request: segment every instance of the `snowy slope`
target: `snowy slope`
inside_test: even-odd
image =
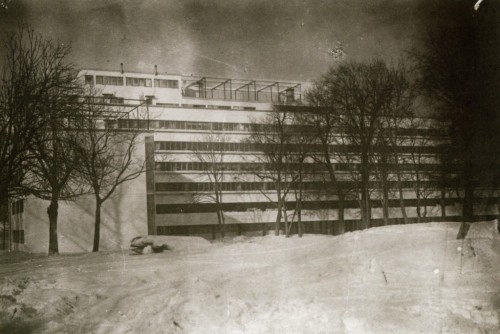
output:
[[[500,237],[496,232],[496,221],[474,224],[466,240],[455,240],[460,223],[437,223],[381,227],[335,237],[320,235],[305,235],[302,239],[270,236],[251,238],[239,237],[232,241],[209,243],[202,240],[176,239],[175,250],[159,254],[131,256],[128,251],[113,253],[66,255],[53,258],[35,258],[22,262],[0,264],[0,332],[13,333],[296,333],[500,333]],[[193,242],[198,247],[188,247]]]

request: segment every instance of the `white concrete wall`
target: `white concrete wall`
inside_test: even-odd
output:
[[[101,227],[100,250],[111,250],[128,249],[132,238],[139,235],[147,234],[147,213],[145,172],[137,178],[123,184],[116,189],[114,193],[104,204],[101,211]],[[75,201],[59,201],[58,228],[59,251],[63,253],[91,251],[93,247],[95,203],[94,196],[91,194],[78,197]],[[48,252],[49,228],[49,222],[47,212],[49,201],[31,197],[25,200],[24,209],[25,251],[36,252]],[[134,155],[138,161],[144,161],[145,152],[144,141],[144,135],[137,139],[137,148]]]
[[[128,249],[132,238],[139,235],[147,234],[146,197],[145,182],[145,176],[141,175],[140,177],[121,186],[111,198],[105,202],[101,212],[101,227],[100,250],[111,250]],[[73,202],[61,201],[59,205],[58,226],[59,252],[64,253],[92,251],[94,232],[94,221],[95,203],[93,195],[85,195]],[[48,201],[30,197],[25,202],[24,224],[25,230],[25,250],[36,253],[48,251],[49,229],[49,222],[47,213]]]

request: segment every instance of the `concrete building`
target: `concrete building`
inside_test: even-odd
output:
[[[83,70],[81,74],[87,84],[94,86],[102,97],[100,102],[120,111],[121,116],[107,122],[107,126],[112,126],[119,129],[140,128],[143,133],[141,137],[141,150],[136,152],[137,156],[148,161],[148,171],[132,182],[124,184],[103,207],[101,238],[101,249],[128,249],[130,239],[138,235],[162,234],[198,235],[211,239],[219,236],[218,221],[213,202],[207,199],[212,189],[203,163],[196,156],[196,152],[206,152],[207,143],[218,142],[218,150],[223,153],[224,174],[222,193],[226,235],[260,235],[273,228],[277,213],[274,202],[276,197],[272,184],[259,179],[252,171],[258,162],[259,151],[245,141],[250,135],[256,124],[260,124],[275,104],[299,111],[303,101],[304,83],[198,77],[156,73],[156,69],[151,73],[139,73],[119,71]],[[10,214],[15,216],[8,228],[11,248],[45,253],[48,243],[47,203],[38,199],[30,198],[18,204]],[[61,252],[89,251],[92,247],[93,227],[93,196],[84,196],[73,202],[62,203],[59,212],[59,246]],[[332,233],[337,218],[336,199],[334,195],[324,194],[307,198],[302,219],[306,233]],[[427,220],[453,220],[459,218],[460,207],[458,200],[449,195],[443,199],[438,191],[423,202],[427,212]],[[346,230],[353,230],[360,227],[359,205],[352,199],[346,209]],[[408,216],[413,223],[416,219],[414,183],[406,182],[405,197]],[[402,215],[396,199],[390,209],[391,223],[400,223]],[[373,200],[372,215],[375,222],[381,222],[382,213],[378,200]],[[321,185],[319,180],[309,180],[306,189],[311,192]],[[291,209],[295,200],[290,193]],[[436,126],[428,122],[429,130]],[[342,174],[341,163],[337,171]]]

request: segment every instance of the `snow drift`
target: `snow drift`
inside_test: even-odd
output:
[[[187,238],[176,239],[177,244],[170,252],[131,257],[128,252],[72,255],[49,258],[33,258],[23,262],[3,264],[0,268],[0,332],[73,333],[392,333],[498,333],[500,314],[500,238],[496,230],[496,222],[473,223],[466,240],[455,240],[460,223],[438,223],[390,226],[349,233],[341,236],[308,235],[288,238],[272,236],[236,239],[209,244]]]

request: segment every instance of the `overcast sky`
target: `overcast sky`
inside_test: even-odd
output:
[[[110,0],[67,1],[57,0],[1,0],[8,8],[0,7],[0,28],[8,30],[19,22],[29,23],[39,32],[50,38],[57,38],[66,43],[71,41],[73,48],[71,59],[81,68],[118,69],[121,61],[127,70],[153,72],[156,63],[160,72],[175,73],[190,75],[301,81],[313,80],[335,63],[328,50],[341,43],[349,59],[359,60],[377,57],[394,62],[408,49],[415,45],[422,33],[422,16],[439,15],[422,9],[426,0],[352,0],[306,1],[213,0],[209,1],[189,0],[148,0],[144,1]]]

